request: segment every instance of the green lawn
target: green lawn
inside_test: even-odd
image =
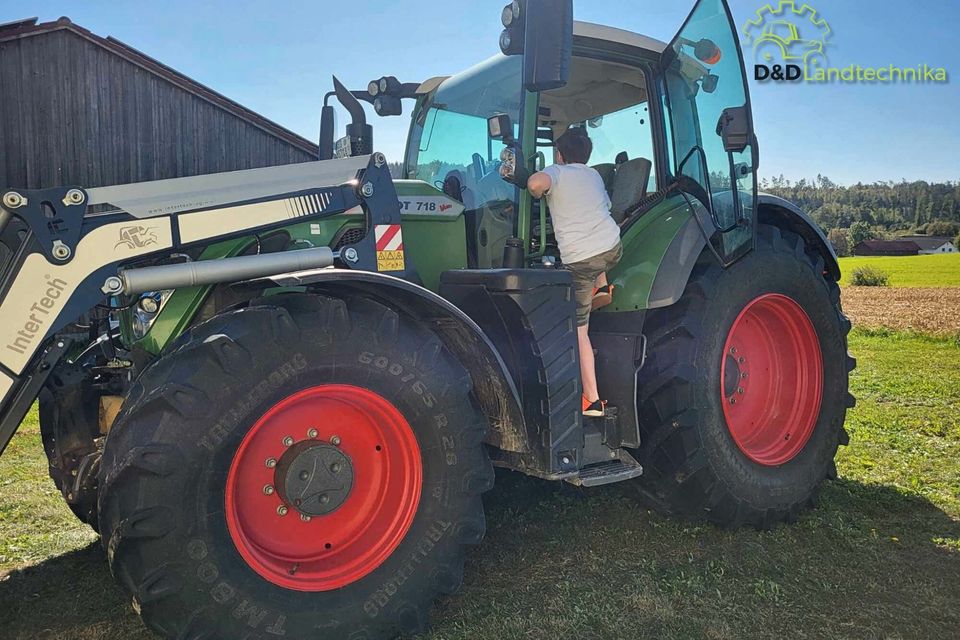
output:
[[[960,346],[956,342],[903,334],[856,332],[850,346],[860,363],[851,380],[860,402],[847,421],[852,440],[838,458],[840,480],[825,485],[819,509],[805,513],[796,524],[768,532],[720,530],[708,525],[664,517],[645,510],[616,485],[584,490],[503,472],[488,499],[488,536],[471,556],[463,592],[438,604],[429,640],[518,639],[659,639],[824,638],[955,639],[960,637]],[[12,448],[0,461],[0,570],[29,565],[0,579],[0,636],[6,638],[141,639],[150,638],[130,609],[130,598],[113,585],[101,550],[91,534],[76,524],[47,480],[34,417],[16,437]]]
[[[847,257],[840,259],[840,267],[843,275],[842,284],[848,285],[851,271],[858,266],[869,266],[882,270],[890,276],[890,285],[897,287],[960,287],[960,253],[935,255]]]

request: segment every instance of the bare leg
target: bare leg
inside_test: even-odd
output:
[[[607,285],[607,280],[605,272],[602,272],[597,278],[594,285],[595,289],[603,287]]]
[[[581,326],[577,328],[580,359],[580,368],[583,393],[589,402],[593,402],[599,399],[599,395],[597,386],[594,355],[591,342],[588,333],[588,326]]]

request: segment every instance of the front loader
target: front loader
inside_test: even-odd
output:
[[[0,200],[0,449],[38,398],[42,436],[52,478],[75,514],[100,532],[112,571],[149,627],[168,638],[385,638],[425,629],[431,602],[461,585],[465,550],[485,535],[482,494],[493,486],[495,466],[586,487],[623,482],[659,510],[730,526],[772,527],[812,504],[822,480],[833,477],[849,396],[846,318],[840,308],[838,262],[822,232],[794,204],[756,191],[758,149],[737,33],[724,0],[700,0],[671,43],[572,19],[571,2],[520,0],[504,7],[500,54],[458,74],[409,84],[387,75],[357,92],[334,80],[333,96],[352,117],[345,136],[334,144],[333,105],[323,106],[318,162],[99,188],[5,189]],[[583,127],[594,142],[593,165],[607,186],[625,257],[609,274],[614,300],[590,316],[600,389],[612,406],[600,419],[581,416],[578,351],[570,273],[562,268],[546,203],[500,178],[503,165],[537,170],[552,159],[554,139],[570,127]],[[393,179],[365,118],[364,100],[385,117],[414,103],[401,179]]]

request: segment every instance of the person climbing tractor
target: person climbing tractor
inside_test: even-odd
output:
[[[582,411],[585,416],[603,416],[605,404],[598,392],[593,349],[588,333],[589,319],[599,278],[618,263],[622,255],[619,228],[610,213],[611,202],[601,177],[596,170],[587,165],[592,151],[592,142],[584,129],[577,127],[568,130],[555,141],[555,163],[530,176],[524,184],[534,198],[546,197],[561,257],[565,266],[572,274],[574,288],[582,386]],[[513,179],[523,187],[523,174],[519,173]]]

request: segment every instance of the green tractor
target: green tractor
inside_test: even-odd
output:
[[[384,638],[425,629],[431,602],[462,584],[465,550],[485,536],[482,495],[494,485],[494,466],[586,487],[622,481],[661,510],[726,526],[772,527],[812,504],[822,480],[833,477],[849,396],[848,322],[841,311],[838,262],[822,232],[794,204],[757,192],[758,157],[742,56],[726,2],[701,0],[670,44],[614,28],[572,21],[571,2],[525,0],[504,8],[501,54],[453,76],[405,84],[388,75],[355,92],[335,81],[334,96],[352,116],[346,137],[333,144],[332,105],[323,108],[319,162],[92,189],[77,187],[3,191],[0,215],[0,445],[5,446],[36,398],[52,477],[77,516],[100,532],[111,569],[150,628],[167,638]],[[614,408],[598,419],[582,417],[571,275],[561,267],[546,205],[499,177],[501,162],[523,163],[531,172],[552,160],[552,141],[569,127],[585,127],[594,142],[593,164],[607,185],[625,249],[622,261],[607,277],[615,286],[613,301],[590,319],[600,387]],[[380,116],[398,115],[405,100],[414,103],[402,179],[392,179],[387,161],[374,147],[360,101],[371,102]]]

